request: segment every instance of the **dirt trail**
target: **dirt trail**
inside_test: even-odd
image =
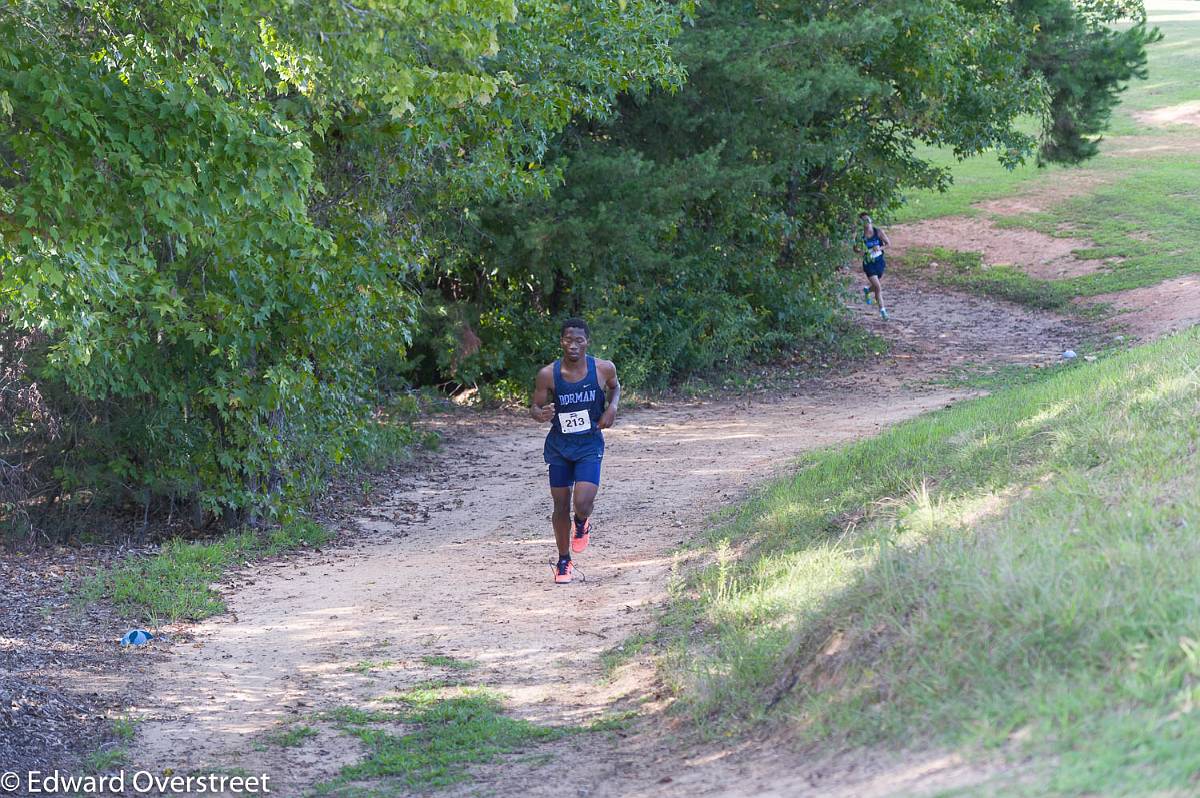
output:
[[[902,258],[906,251],[918,248],[940,248],[980,252],[984,266],[1007,264],[1035,278],[1053,280],[1084,276],[1106,270],[1121,258],[1091,259],[1077,257],[1076,252],[1093,248],[1095,243],[1085,238],[1051,236],[1034,230],[998,226],[992,219],[1039,212],[1067,198],[1092,191],[1104,181],[1090,174],[1063,175],[1058,181],[1018,195],[978,203],[973,207],[983,212],[979,217],[951,216],[895,225],[889,233],[896,243],[894,254]],[[1200,280],[1193,274],[1134,289],[1104,294],[1076,300],[1080,305],[1104,305],[1116,311],[1110,326],[1129,333],[1136,340],[1147,341],[1200,324]],[[1189,153],[1197,142],[1173,140],[1161,148],[1172,149],[1182,145]],[[1125,146],[1108,153],[1117,156],[1147,150]],[[1151,137],[1128,137],[1156,150]]]
[[[1108,261],[1078,258],[1074,252],[1095,246],[1086,239],[1053,236],[1033,230],[997,227],[990,219],[952,216],[899,225],[892,230],[897,243],[895,250],[897,256],[912,248],[940,247],[948,249],[980,252],[984,266],[1007,265],[1020,269],[1033,277],[1043,279],[1061,279],[1091,274],[1103,269]],[[1015,214],[1037,209],[1032,200],[1007,200],[1003,207],[996,201],[990,204],[997,215]]]
[[[964,391],[930,387],[931,377],[970,362],[1049,362],[1078,339],[1079,330],[1055,316],[923,286],[900,275],[887,281],[893,320],[886,327],[864,306],[864,322],[895,341],[891,355],[857,371],[787,385],[743,399],[627,411],[609,435],[592,548],[577,560],[585,578],[566,588],[552,585],[548,495],[541,458],[542,428],[521,417],[443,421],[447,443],[420,473],[358,519],[366,533],[352,549],[335,549],[242,574],[244,584],[229,597],[230,613],[194,627],[191,644],[178,642],[148,676],[154,690],[134,712],[143,718],[132,759],[138,765],[181,772],[236,769],[270,773],[284,795],[298,795],[362,755],[357,743],[330,731],[296,749],[254,745],[282,723],[340,705],[366,707],[388,692],[449,673],[422,660],[439,654],[479,662],[468,680],[503,692],[513,714],[546,724],[575,724],[597,717],[623,695],[643,695],[647,685],[635,679],[603,686],[600,654],[653,623],[650,609],[662,602],[676,546],[702,527],[706,515],[741,496],[754,482],[789,469],[791,458],[807,450],[876,433],[880,428],[965,397]],[[594,795],[658,794],[650,763],[665,756],[678,770],[683,761],[656,724],[632,741],[588,743],[590,755],[572,754],[573,740],[552,748],[571,758],[575,781],[587,780]],[[738,771],[762,752],[713,755],[684,769],[696,780],[690,792],[737,795]],[[533,766],[510,764],[480,770],[475,786],[497,795],[559,793]],[[788,764],[803,783],[852,784],[847,773],[863,774],[862,765],[795,753]],[[909,773],[912,757],[894,757],[897,769]],[[802,763],[837,777],[814,777]],[[383,663],[369,672],[363,662]]]
[[[1133,114],[1134,118],[1139,121],[1147,124],[1159,126],[1176,125],[1187,125],[1200,126],[1200,101],[1191,101],[1172,106],[1158,108]]]
[[[1091,297],[1083,304],[1105,304],[1118,311],[1113,321],[1141,341],[1152,340],[1190,327],[1200,322],[1200,276],[1189,275],[1166,280],[1150,286]]]

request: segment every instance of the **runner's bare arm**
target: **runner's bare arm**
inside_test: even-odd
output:
[[[597,360],[597,372],[608,398],[608,405],[596,425],[601,429],[606,429],[614,425],[620,397],[620,386],[615,367],[611,361]]]
[[[553,367],[548,365],[540,369],[536,377],[532,405],[530,409],[530,416],[536,421],[543,423],[551,420],[554,415],[554,406],[550,399],[550,394],[553,383]]]
[[[883,247],[890,247],[890,241],[885,232],[880,228],[876,228],[876,231],[879,238]]]

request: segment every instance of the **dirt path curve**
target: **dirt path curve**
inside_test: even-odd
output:
[[[296,748],[254,745],[282,723],[339,705],[366,706],[388,692],[449,673],[422,660],[437,655],[477,661],[468,679],[504,693],[510,712],[543,724],[573,724],[597,717],[629,690],[644,693],[646,684],[602,684],[600,654],[652,623],[651,609],[663,600],[676,546],[703,526],[706,515],[743,495],[750,485],[788,468],[792,457],[816,447],[857,438],[967,395],[963,391],[929,386],[930,377],[971,361],[1050,362],[1081,333],[1056,316],[923,286],[896,276],[888,281],[893,320],[886,328],[863,306],[864,323],[895,340],[893,352],[861,370],[798,383],[742,399],[625,412],[610,434],[591,550],[577,560],[586,578],[564,588],[550,583],[553,550],[539,426],[520,417],[443,422],[447,443],[406,486],[363,514],[359,524],[370,531],[352,549],[334,549],[245,573],[246,584],[229,597],[230,613],[194,627],[194,643],[178,643],[153,671],[131,760],[139,766],[179,772],[240,769],[271,774],[279,795],[296,796],[362,755],[357,743],[331,732]],[[651,733],[636,743],[604,744],[571,764],[591,795],[656,794],[648,762],[668,755],[662,737]],[[472,788],[491,795],[562,793],[531,765],[484,768]],[[717,768],[688,791],[700,794],[736,794],[730,770]]]

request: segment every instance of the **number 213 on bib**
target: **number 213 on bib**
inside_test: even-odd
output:
[[[572,412],[559,413],[559,417],[560,427],[563,433],[577,433],[586,431],[591,429],[591,420],[588,411],[576,411]]]

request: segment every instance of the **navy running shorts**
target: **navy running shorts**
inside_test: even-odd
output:
[[[874,261],[864,262],[863,267],[863,272],[868,276],[882,277],[886,267],[885,259],[882,256]]]
[[[568,488],[573,486],[575,482],[586,482],[600,485],[601,463],[602,457],[597,455],[578,460],[557,459],[557,462],[548,464],[549,483],[552,488]]]

